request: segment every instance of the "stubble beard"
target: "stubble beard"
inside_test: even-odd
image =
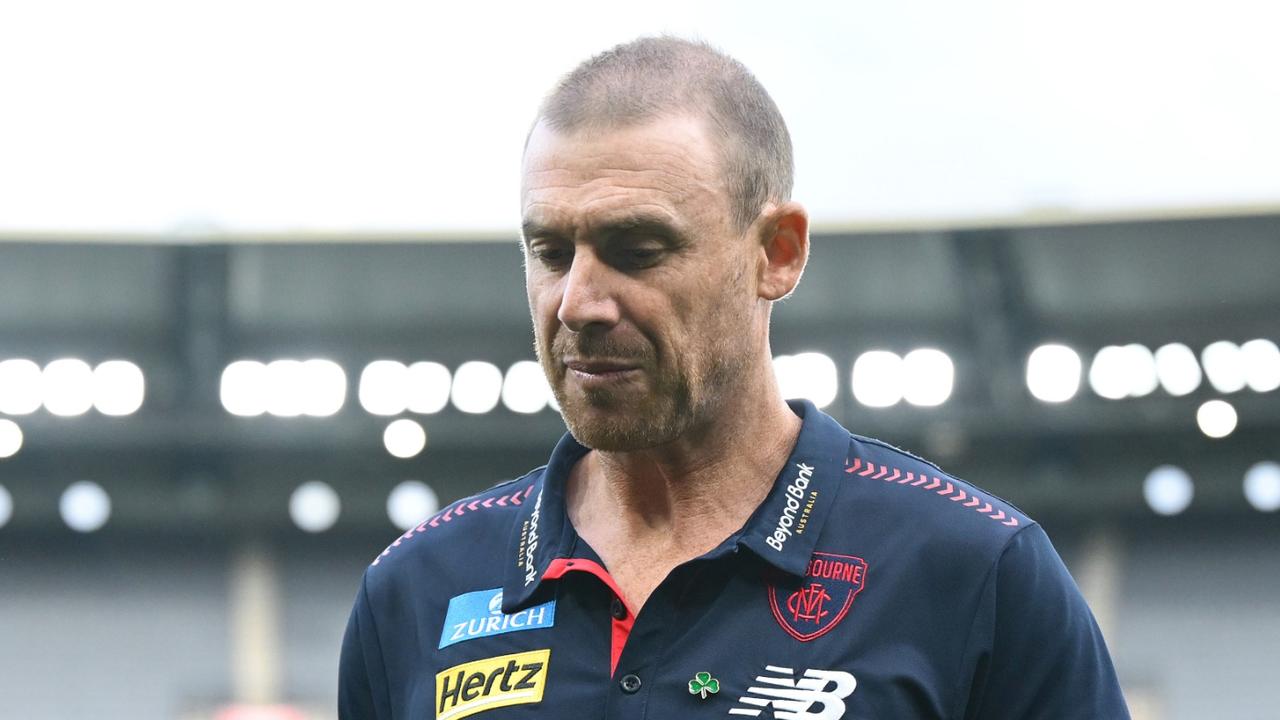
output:
[[[724,395],[745,370],[745,358],[724,338],[714,346],[703,348],[707,355],[706,360],[691,367],[660,367],[650,347],[643,356],[635,352],[628,353],[607,338],[593,338],[562,332],[553,339],[551,352],[545,352],[540,338],[535,340],[535,349],[569,432],[584,447],[609,452],[625,452],[655,448],[672,442],[688,434],[696,425],[715,415],[715,409]],[[630,385],[620,390],[575,388],[571,392],[562,359],[566,355],[643,359],[642,367],[649,387],[641,391]]]

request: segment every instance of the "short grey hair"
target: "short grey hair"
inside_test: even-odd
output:
[[[791,139],[781,114],[768,92],[742,63],[703,42],[662,36],[646,37],[622,44],[588,59],[564,77],[542,104],[537,119],[559,132],[633,125],[676,113],[693,112],[703,115],[708,121],[708,131],[719,141],[723,158],[723,176],[728,187],[734,224],[743,231],[754,221],[766,203],[790,200],[794,171]]]

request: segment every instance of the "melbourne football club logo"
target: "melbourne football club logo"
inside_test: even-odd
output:
[[[746,695],[739,698],[738,705],[729,710],[729,715],[770,718],[774,720],[837,720],[844,717],[847,708],[844,700],[855,691],[857,679],[849,672],[814,669],[806,669],[798,679],[793,668],[766,666],[764,675],[755,677],[756,684],[749,687]]]
[[[804,580],[799,587],[774,585],[769,588],[769,600],[774,616],[782,627],[794,638],[803,642],[814,640],[830,631],[845,618],[852,606],[855,598],[865,586],[868,563],[857,557],[815,551],[811,557]]]

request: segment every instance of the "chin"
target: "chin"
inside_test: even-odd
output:
[[[656,412],[649,407],[625,406],[608,409],[573,401],[566,403],[561,401],[562,414],[569,431],[580,444],[591,449],[609,452],[623,452],[643,450],[666,444],[679,436],[681,430],[672,413]]]

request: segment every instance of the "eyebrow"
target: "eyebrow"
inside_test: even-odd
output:
[[[607,239],[615,236],[633,233],[641,233],[653,235],[671,242],[681,242],[684,233],[666,219],[651,214],[634,214],[613,218],[595,227],[593,235]],[[564,233],[533,220],[523,220],[522,225],[522,239],[526,245],[531,237],[563,237]]]
[[[548,227],[531,220],[523,220],[521,228],[522,241],[527,245],[531,236],[554,236],[558,234]]]

